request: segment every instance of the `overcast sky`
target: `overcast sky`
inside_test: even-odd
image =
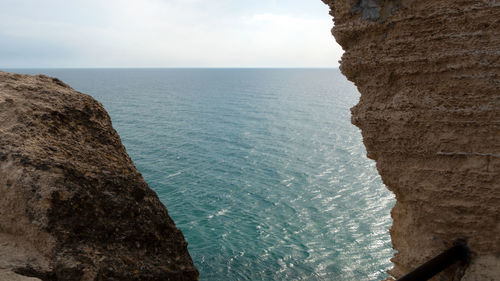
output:
[[[337,67],[342,51],[329,32],[333,24],[326,5],[319,0],[109,0],[0,0],[0,68],[23,67]]]

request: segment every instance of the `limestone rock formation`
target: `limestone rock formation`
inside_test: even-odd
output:
[[[30,76],[0,72],[0,280],[197,280],[198,273],[187,251],[187,244],[155,193],[147,185],[127,154],[104,108],[91,97],[77,92],[57,79],[44,76]]]
[[[500,280],[500,2],[493,0],[358,0],[354,1],[322,0],[330,6],[335,25],[332,32],[345,51],[341,63],[341,72],[357,86],[361,96],[359,103],[352,110],[352,122],[361,129],[368,156],[375,160],[383,181],[396,196],[397,202],[391,213],[394,221],[390,231],[394,248],[398,251],[393,259],[394,267],[390,272],[395,278],[403,275],[448,247],[458,238],[466,239],[472,252],[471,263],[465,268],[452,268],[433,280]]]

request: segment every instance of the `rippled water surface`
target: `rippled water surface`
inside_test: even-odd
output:
[[[103,103],[135,164],[151,187],[155,190],[189,243],[189,251],[200,273],[200,280],[382,280],[386,275],[385,270],[391,267],[390,259],[392,252],[388,230],[391,223],[389,212],[394,202],[392,194],[385,189],[376,171],[374,162],[367,159],[359,130],[350,123],[350,109],[360,97],[353,85],[335,69],[111,69],[65,70],[25,70],[16,72],[41,73],[59,77],[76,89],[91,95]]]

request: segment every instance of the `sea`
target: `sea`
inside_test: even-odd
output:
[[[8,71],[58,77],[75,89],[92,96],[104,105],[130,156],[150,187],[154,189],[188,242],[189,252],[200,273],[200,280],[308,280],[382,280],[388,276],[386,271],[392,267],[390,259],[393,255],[389,232],[391,222],[390,211],[395,202],[393,194],[387,190],[377,172],[374,161],[367,159],[360,131],[350,123],[350,108],[356,104],[360,96],[355,86],[336,69],[16,69]]]

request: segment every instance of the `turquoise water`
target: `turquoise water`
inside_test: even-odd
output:
[[[134,162],[150,186],[155,190],[189,243],[189,251],[199,271],[201,280],[382,280],[391,266],[389,259],[393,254],[388,230],[391,223],[389,212],[394,202],[393,195],[385,189],[376,171],[374,162],[367,159],[359,130],[351,124],[349,108],[357,102],[359,95],[353,86],[335,69],[119,69],[67,70],[25,70],[16,72],[43,73],[58,77],[78,90],[89,94],[101,101],[112,117],[113,123]]]

